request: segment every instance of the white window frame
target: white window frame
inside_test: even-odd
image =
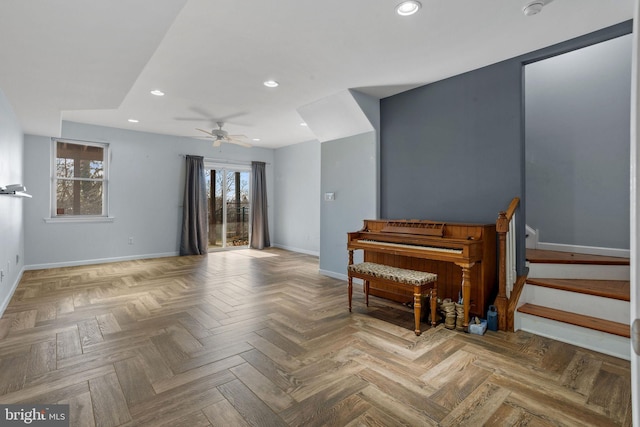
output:
[[[51,173],[50,214],[50,218],[45,218],[45,222],[111,222],[115,219],[109,215],[109,166],[111,155],[109,143],[95,142],[61,138],[51,138],[51,161],[50,165]],[[57,183],[58,179],[57,174],[57,148],[58,142],[80,145],[99,147],[103,149],[103,178],[95,181],[100,181],[103,183],[102,206],[102,214],[98,215],[57,215]]]

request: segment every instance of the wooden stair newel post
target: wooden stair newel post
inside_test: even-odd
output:
[[[498,294],[496,298],[495,303],[498,313],[498,330],[505,331],[507,327],[507,318],[506,314],[507,310],[508,302],[506,295],[506,235],[509,230],[509,221],[504,211],[500,211],[496,224],[496,232],[498,233],[499,273],[498,271],[499,287]]]

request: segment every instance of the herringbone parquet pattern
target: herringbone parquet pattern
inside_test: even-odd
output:
[[[369,308],[364,307],[361,291],[355,294],[353,314],[347,311],[346,283],[319,275],[317,258],[276,249],[261,251],[246,250],[212,253],[205,257],[178,257],[26,272],[0,323],[0,403],[69,403],[73,426],[322,426],[532,425],[537,426],[630,425],[630,363],[529,334],[488,332],[485,336],[475,336],[435,327],[416,337],[412,331],[413,314],[401,305],[373,298]]]

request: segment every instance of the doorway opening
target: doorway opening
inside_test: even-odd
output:
[[[249,186],[250,180],[250,169],[239,167],[217,167],[213,165],[206,165],[205,176],[207,187],[208,219],[208,236],[210,249],[232,248],[233,247],[244,248],[248,247],[250,230],[250,190]]]

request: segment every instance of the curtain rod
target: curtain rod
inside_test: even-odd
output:
[[[208,158],[204,157],[204,161],[206,162],[217,163],[234,164],[243,165],[251,165],[251,161],[241,160],[228,159],[224,159]],[[186,158],[187,154],[180,154],[177,156],[181,157]],[[271,164],[268,162],[264,162],[267,166]]]

